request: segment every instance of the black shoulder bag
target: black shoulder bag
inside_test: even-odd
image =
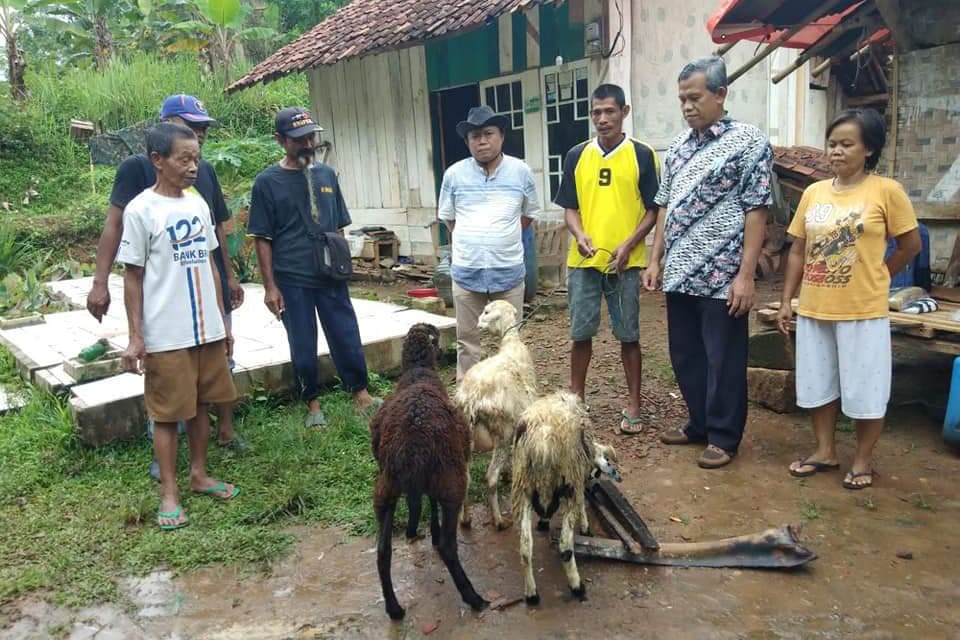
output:
[[[312,215],[308,215],[300,208],[307,235],[311,242],[315,266],[321,277],[337,281],[345,281],[350,279],[353,273],[352,259],[349,245],[346,239],[337,232],[330,232],[320,231],[319,214],[313,191],[313,180],[307,180],[308,197]]]

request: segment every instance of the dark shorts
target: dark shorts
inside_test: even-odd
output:
[[[623,343],[639,342],[639,293],[641,268],[628,269],[621,273],[605,274],[594,268],[571,268],[569,272],[568,285],[568,299],[571,323],[571,339],[576,342],[589,340],[595,336],[599,328],[601,298],[606,298],[612,331],[617,340]]]
[[[236,392],[228,365],[224,339],[196,347],[156,353],[148,353],[145,360],[145,375],[144,394],[147,413],[155,422],[177,422],[189,420],[197,416],[197,404],[217,404],[235,401]]]

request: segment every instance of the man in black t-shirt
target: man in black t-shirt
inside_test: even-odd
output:
[[[322,130],[304,109],[292,107],[280,111],[276,117],[276,139],[285,152],[284,159],[258,174],[253,187],[247,233],[255,238],[257,255],[265,290],[265,304],[285,325],[299,394],[309,410],[304,423],[308,427],[321,427],[326,423],[318,401],[317,315],[343,386],[353,395],[356,409],[364,412],[380,403],[367,392],[368,376],[356,316],[350,300],[347,283],[322,277],[315,261],[313,242],[307,234],[308,229],[318,232],[335,232],[352,223],[336,175],[328,165],[314,162],[317,132]]]
[[[118,168],[111,194],[105,226],[98,243],[94,281],[87,299],[87,309],[99,322],[108,311],[111,301],[107,283],[119,246],[123,230],[123,210],[132,199],[156,183],[156,175],[152,162],[144,153],[126,158]],[[226,240],[223,224],[231,216],[214,169],[210,163],[200,159],[196,181],[193,187],[209,206],[216,228],[217,239],[220,246],[213,252],[221,278],[221,283],[228,323],[231,311],[243,303],[243,290],[233,273],[225,254]],[[182,94],[167,97],[161,107],[160,120],[183,124],[193,130],[202,146],[205,141],[208,127],[217,124],[197,98]],[[221,445],[243,448],[246,443],[235,434],[233,422],[233,403],[218,406],[218,440]]]

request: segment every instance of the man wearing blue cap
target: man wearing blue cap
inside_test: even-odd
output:
[[[105,225],[97,246],[96,269],[92,288],[87,299],[87,309],[99,322],[107,312],[111,302],[107,281],[118,250],[123,231],[123,211],[127,204],[142,192],[155,184],[156,176],[153,164],[145,153],[126,158],[118,168],[110,198]],[[230,216],[215,170],[209,162],[201,159],[194,188],[203,198],[211,210],[219,246],[213,254],[220,274],[225,309],[229,323],[231,309],[239,307],[243,301],[243,290],[229,265],[222,248],[227,246],[223,224]],[[208,127],[218,124],[207,112],[202,102],[192,95],[176,94],[165,98],[160,110],[160,120],[186,125],[195,133],[201,146],[205,142]],[[243,449],[245,442],[235,434],[233,422],[233,403],[218,406],[218,440],[220,445]],[[154,462],[151,466],[151,475],[158,479],[159,473]]]

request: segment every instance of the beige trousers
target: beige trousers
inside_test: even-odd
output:
[[[484,308],[489,302],[502,299],[508,301],[517,309],[518,319],[522,318],[524,291],[524,284],[522,280],[517,286],[507,291],[494,293],[479,293],[466,290],[453,283],[453,294],[457,325],[457,344],[458,348],[457,367],[457,382],[461,380],[466,372],[481,359],[480,331],[477,327],[477,322]]]

